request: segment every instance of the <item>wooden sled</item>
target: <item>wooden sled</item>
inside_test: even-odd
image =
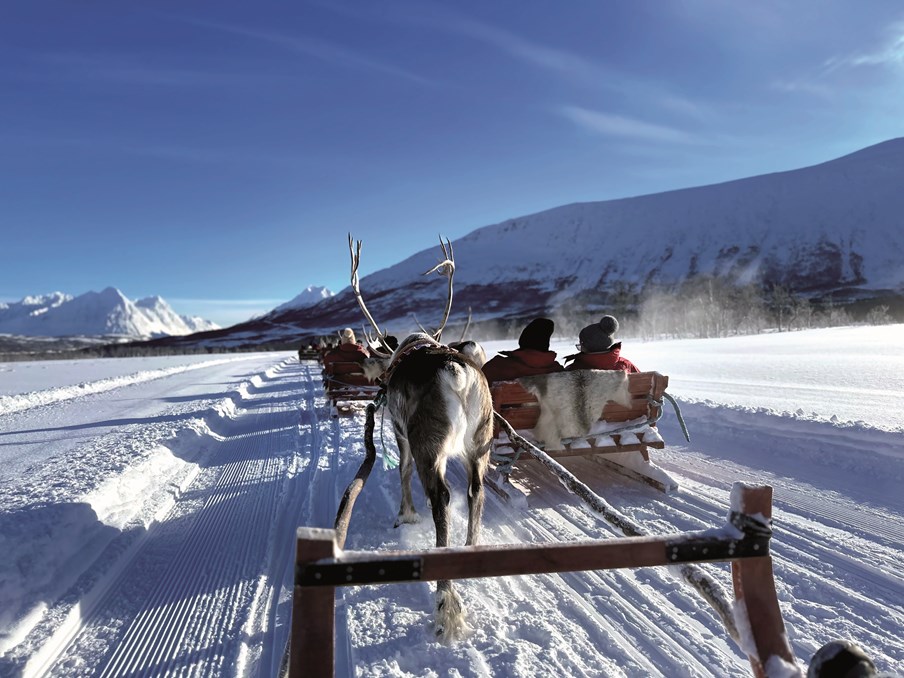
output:
[[[374,384],[365,376],[360,363],[354,362],[331,362],[325,366],[323,372],[324,386],[327,396],[330,400],[331,412],[335,417],[341,414],[350,414],[362,409],[351,404],[355,401],[364,401],[373,400],[381,388]]]
[[[649,449],[663,449],[664,443],[655,424],[662,414],[663,395],[668,385],[668,377],[657,372],[640,372],[627,375],[631,404],[627,407],[611,402],[606,404],[598,420],[588,436],[563,440],[562,449],[544,451],[551,457],[556,459],[577,456],[591,456],[600,463],[620,473],[647,483],[666,493],[678,490],[678,482],[650,460]],[[536,397],[530,393],[517,381],[502,381],[490,385],[495,411],[511,424],[514,429],[542,449],[542,445],[530,435],[540,416],[540,405]],[[507,473],[515,462],[535,459],[531,454],[518,455],[504,431],[497,425],[494,432],[493,458],[497,463],[496,471],[490,479],[492,489],[503,492],[510,497],[516,494],[506,489]]]

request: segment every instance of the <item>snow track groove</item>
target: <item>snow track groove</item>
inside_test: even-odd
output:
[[[103,664],[89,670],[99,676],[218,675],[235,665],[267,659],[272,667],[281,652],[267,646],[262,637],[248,638],[247,633],[269,633],[279,623],[278,610],[287,613],[285,590],[291,586],[293,545],[291,536],[300,518],[298,509],[306,483],[318,464],[305,463],[313,457],[315,438],[303,412],[312,399],[299,401],[299,378],[302,398],[314,391],[313,365],[287,362],[258,376],[232,392],[236,418],[224,422],[222,440],[216,439],[203,467],[164,520],[149,533],[141,549],[87,620],[79,636],[60,656],[50,672],[54,675],[80,675],[87,669],[77,659],[86,647],[107,646]]]

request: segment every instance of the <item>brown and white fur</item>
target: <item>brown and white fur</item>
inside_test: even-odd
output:
[[[408,336],[394,352],[387,383],[387,408],[391,417],[400,454],[401,502],[396,525],[417,522],[418,518],[412,499],[411,486],[412,471],[415,466],[426,495],[430,502],[436,533],[436,547],[448,547],[450,519],[450,491],[446,478],[446,466],[450,458],[459,457],[467,469],[469,514],[466,545],[474,545],[478,541],[484,500],[483,477],[488,465],[493,425],[491,396],[487,382],[477,363],[466,354],[445,347],[425,333]],[[436,636],[445,642],[460,639],[467,630],[462,603],[450,580],[439,580],[437,586],[435,620]]]

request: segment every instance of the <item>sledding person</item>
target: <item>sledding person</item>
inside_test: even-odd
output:
[[[611,370],[622,370],[632,373],[641,371],[631,361],[620,356],[621,342],[614,342],[613,335],[618,331],[619,325],[615,317],[606,314],[599,322],[587,326],[580,331],[578,347],[581,353],[566,356],[566,370],[588,369]]]
[[[554,329],[554,322],[546,318],[536,318],[525,327],[519,338],[519,349],[501,352],[483,365],[483,371],[489,382],[515,379],[521,377],[563,371],[562,365],[556,361],[556,352],[549,350],[549,342]]]
[[[327,352],[323,357],[324,369],[329,371],[331,363],[340,362],[363,362],[369,355],[366,349],[357,343],[354,331],[350,328],[344,328],[340,334],[340,343],[338,347]]]

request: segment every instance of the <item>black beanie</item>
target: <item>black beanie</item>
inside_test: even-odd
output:
[[[540,351],[548,351],[550,339],[554,329],[554,322],[546,318],[536,318],[527,325],[522,332],[519,338],[519,347],[523,349],[532,349]]]

